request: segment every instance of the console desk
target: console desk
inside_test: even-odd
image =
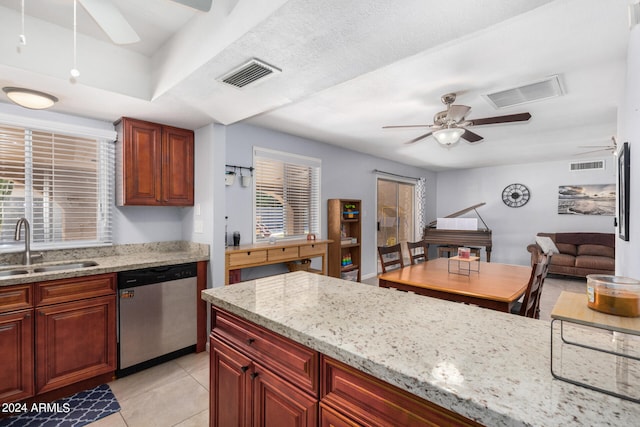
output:
[[[278,242],[274,244],[267,243],[249,244],[231,247],[228,247],[225,252],[225,285],[230,285],[230,271],[244,268],[255,267],[300,260],[317,257],[322,257],[322,265],[321,270],[311,270],[322,275],[327,275],[327,247],[331,240],[308,240],[293,240]]]

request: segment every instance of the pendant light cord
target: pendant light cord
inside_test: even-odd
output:
[[[80,74],[77,68],[77,0],[74,0],[73,19],[73,68],[70,73],[73,79],[77,78]]]
[[[24,0],[21,0],[21,33],[19,37],[19,41],[22,46],[26,45],[25,26],[25,13]]]

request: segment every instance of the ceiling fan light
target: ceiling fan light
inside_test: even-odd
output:
[[[446,129],[441,129],[434,132],[433,133],[434,138],[441,144],[447,146],[453,145],[459,141],[460,137],[464,134],[465,130],[461,128],[444,128]]]
[[[11,101],[20,106],[31,109],[45,109],[54,105],[59,99],[46,93],[24,88],[10,87],[4,87],[3,90]]]

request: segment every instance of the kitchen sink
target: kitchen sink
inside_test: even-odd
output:
[[[12,276],[17,275],[28,274],[28,271],[19,269],[11,269],[13,270],[8,270],[0,271],[0,277]]]
[[[34,268],[33,272],[37,273],[42,272],[47,272],[64,270],[84,268],[90,267],[99,265],[94,261],[84,261],[82,262],[77,262],[61,264],[45,266]]]

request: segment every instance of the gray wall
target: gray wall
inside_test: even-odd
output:
[[[580,184],[608,184],[616,182],[616,164],[613,156],[606,153],[598,159],[604,159],[606,164],[605,171],[585,171],[571,172],[567,161],[515,165],[444,172],[438,173],[437,202],[437,212],[440,217],[481,202],[487,203],[477,210],[493,233],[492,261],[504,263],[527,265],[530,261],[526,246],[533,242],[538,232],[564,232],[569,231],[614,232],[614,216],[593,216],[561,215],[557,213],[558,193],[558,186]],[[509,208],[502,202],[501,195],[504,188],[511,183],[520,183],[526,185],[531,193],[530,202],[519,208]],[[476,215],[465,215],[471,217]]]
[[[322,159],[321,186],[321,219],[322,229],[321,234],[324,239],[327,235],[327,200],[333,198],[353,198],[362,200],[362,277],[375,276],[377,263],[376,234],[376,176],[373,172],[374,169],[402,175],[427,178],[427,218],[435,218],[435,190],[436,174],[426,170],[343,149],[339,147],[249,125],[237,124],[226,128],[226,155],[227,163],[241,166],[252,166],[252,150],[255,146],[318,158]],[[226,188],[226,212],[229,232],[237,231],[241,233],[242,243],[251,243],[253,230],[252,191],[250,187],[244,188],[237,183]],[[222,170],[216,176],[222,180]]]
[[[639,146],[634,148],[635,142],[640,141],[640,81],[638,77],[640,73],[640,25],[636,25],[630,33],[627,60],[627,76],[626,89],[621,100],[621,105],[619,110],[618,137],[619,142],[629,142],[630,148],[631,169],[630,190],[630,210],[632,214],[629,222],[630,232],[630,241],[616,240],[616,275],[625,276],[640,279],[640,262],[638,262],[640,251],[640,208],[640,173],[638,151]]]

